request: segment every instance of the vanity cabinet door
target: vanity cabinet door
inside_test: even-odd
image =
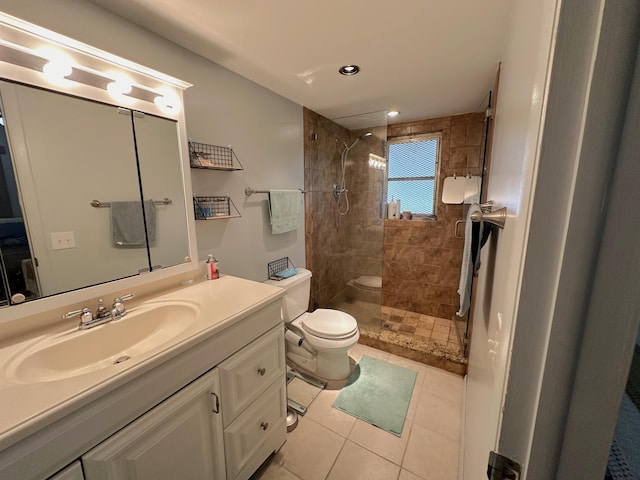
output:
[[[75,461],[75,462],[56,474],[47,480],[85,480],[80,462],[81,461]]]
[[[276,381],[285,378],[284,334],[282,325],[278,325],[219,365],[221,373],[222,388],[223,418],[225,427],[228,425],[272,384]]]
[[[190,480],[225,479],[225,470],[222,423],[219,402],[220,383],[218,370],[214,369],[142,416],[114,435],[97,446],[82,457],[86,480],[148,480],[171,479]]]
[[[243,480],[249,478],[254,471],[259,467],[270,454],[278,450],[286,440],[286,387],[284,378],[276,382],[233,422],[224,430],[224,434],[227,474],[229,480]]]

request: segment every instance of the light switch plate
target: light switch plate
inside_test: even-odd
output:
[[[54,232],[50,234],[51,238],[51,244],[53,250],[58,250],[76,248],[74,233],[72,230],[67,232]]]

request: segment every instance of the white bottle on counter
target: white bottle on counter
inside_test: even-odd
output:
[[[398,202],[394,200],[392,195],[392,200],[388,203],[387,218],[390,219],[396,219],[399,217],[399,213]]]

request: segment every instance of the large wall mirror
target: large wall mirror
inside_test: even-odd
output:
[[[189,238],[179,131],[177,121],[132,110],[31,86],[0,80],[0,103],[2,110],[0,133],[0,268],[1,277],[0,305],[9,305],[137,275],[148,271],[177,265],[189,260]]]

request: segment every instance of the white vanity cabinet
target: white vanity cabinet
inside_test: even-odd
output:
[[[86,480],[134,480],[182,479],[187,480],[224,479],[225,475],[222,424],[219,401],[220,395],[219,369],[213,369],[90,451],[82,457]]]
[[[222,388],[222,411],[224,426],[224,436],[227,479],[247,479],[271,453],[278,450],[286,440],[286,371],[284,345],[284,334],[282,326],[278,326],[235,354],[219,365]]]
[[[83,480],[85,479],[81,465],[80,461],[75,461],[75,462],[53,476],[47,480]]]
[[[82,456],[82,461],[86,480],[144,480],[173,479],[190,480],[247,479],[271,453],[279,449],[286,437],[286,414],[285,365],[283,327],[278,325],[184,388]]]

